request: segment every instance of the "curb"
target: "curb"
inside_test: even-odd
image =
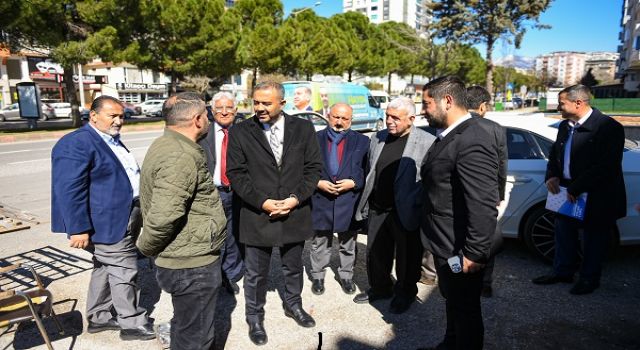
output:
[[[66,129],[60,131],[52,132],[40,131],[36,131],[12,134],[13,135],[0,135],[0,144],[10,143],[24,141],[49,140],[58,139],[69,133],[77,129]],[[138,131],[145,131],[160,130],[164,129],[164,123],[160,124],[146,125],[133,124],[127,125],[126,123],[123,127],[123,132]]]

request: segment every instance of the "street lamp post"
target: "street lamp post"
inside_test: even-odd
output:
[[[302,12],[313,8],[314,7],[316,7],[322,4],[322,1],[316,1],[312,7],[306,7],[303,8],[297,11],[291,12],[290,16],[294,16]]]

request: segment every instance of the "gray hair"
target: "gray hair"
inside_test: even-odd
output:
[[[410,98],[406,97],[398,97],[394,99],[388,104],[387,109],[405,110],[403,111],[407,112],[408,117],[409,116],[415,116],[416,113],[415,104]]]
[[[276,82],[266,81],[267,82],[258,83],[254,88],[254,92],[260,90],[266,90],[273,89],[278,93],[279,97],[280,100],[284,99],[285,93],[284,86],[281,84]]]
[[[166,121],[166,126],[179,126],[191,120],[196,115],[206,112],[205,103],[200,94],[192,92],[182,92],[170,97],[163,103],[162,114]]]
[[[330,106],[329,111],[332,111],[334,108],[339,107],[347,107],[351,114],[353,114],[353,109],[349,104],[342,102],[337,102]]]
[[[236,102],[235,97],[231,93],[224,91],[220,91],[213,96],[210,103],[211,107],[215,107],[215,103],[224,98],[229,100],[232,101],[234,109],[236,106]]]
[[[561,94],[566,93],[566,98],[570,101],[574,102],[575,101],[580,100],[584,102],[589,105],[590,105],[591,92],[590,88],[584,85],[580,84],[575,84],[577,85],[570,86],[562,90],[558,93],[558,97]]]

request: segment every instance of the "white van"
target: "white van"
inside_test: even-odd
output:
[[[379,90],[374,90],[370,91],[371,95],[377,100],[380,105],[381,110],[386,110],[387,106],[390,101],[390,97],[387,93],[387,92]]]

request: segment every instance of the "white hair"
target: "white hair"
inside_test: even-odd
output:
[[[228,92],[224,91],[220,91],[213,96],[210,103],[212,107],[215,107],[215,103],[220,100],[224,98],[229,100],[232,101],[234,109],[236,106],[236,101],[234,95]]]
[[[415,104],[410,98],[406,97],[398,97],[394,99],[388,104],[387,109],[405,110],[403,111],[407,112],[408,117],[409,116],[415,116],[416,111],[415,108]]]

